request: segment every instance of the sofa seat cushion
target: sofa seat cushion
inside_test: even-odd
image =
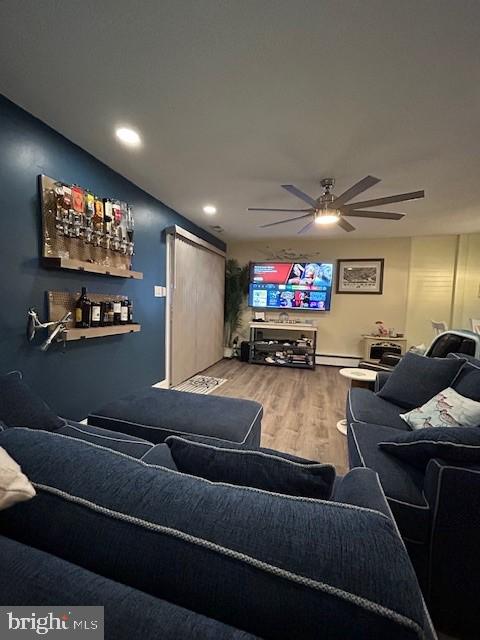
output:
[[[54,431],[63,426],[64,420],[56,415],[50,408],[24,381],[20,372],[16,371],[0,376],[0,419],[6,427],[14,427],[19,426]]]
[[[241,399],[197,394],[149,387],[109,403],[91,413],[88,417],[89,424],[133,435],[157,444],[162,442],[170,435],[193,436],[198,435],[209,438],[213,441],[219,439],[257,447],[260,443],[261,420],[263,412],[262,406],[257,402]]]
[[[86,441],[127,454],[136,458],[141,458],[154,446],[153,443],[147,441],[140,438],[101,428],[72,421],[73,420],[66,420],[65,425],[58,430],[58,433]]]
[[[190,640],[253,640],[254,636],[132,588],[108,579],[52,555],[10,539],[0,536],[0,592],[3,602],[8,602],[8,606],[57,606],[61,603],[78,606],[104,606],[105,637],[117,640],[133,640],[138,637],[144,640],[175,640],[182,638]]]
[[[348,447],[351,466],[361,466],[370,468],[378,473],[383,489],[403,538],[415,543],[426,543],[428,539],[430,514],[429,506],[424,497],[423,492],[424,473],[415,467],[390,455],[378,447],[378,443],[394,434],[398,435],[403,432],[382,425],[358,423],[351,423],[348,427]]]
[[[170,436],[166,442],[170,448],[173,459],[179,471],[207,479],[213,482],[222,482],[236,485],[253,487],[275,493],[324,499],[330,499],[335,477],[335,469],[332,465],[306,460],[299,462],[290,460],[279,453],[271,452],[267,453],[263,450],[233,449],[193,441],[175,436]]]
[[[379,397],[394,403],[409,410],[421,406],[441,391],[452,385],[466,361],[461,359],[435,358],[418,355],[408,351],[393,370],[388,379],[378,393]]]
[[[164,468],[154,467],[120,453],[59,434],[25,429],[10,429],[0,433],[0,444],[20,463],[37,490],[37,497],[0,514],[0,532],[104,576],[268,640],[317,639],[320,628],[324,637],[348,639],[375,637],[394,640],[434,638],[414,572],[392,519],[377,511],[333,502],[273,494],[256,489],[215,483]]]
[[[346,411],[348,423],[355,422],[361,422],[379,424],[401,430],[411,430],[408,426],[402,419],[400,415],[404,410],[400,407],[380,397],[370,390],[361,388],[353,388],[349,390],[347,398],[347,406]]]

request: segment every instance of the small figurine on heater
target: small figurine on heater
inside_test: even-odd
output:
[[[383,322],[384,321],[377,321],[375,322],[377,335],[384,337],[389,335],[389,331],[388,330],[385,326]]]

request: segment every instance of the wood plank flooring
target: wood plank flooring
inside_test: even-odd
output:
[[[250,399],[261,403],[265,409],[262,424],[262,446],[291,453],[306,458],[334,464],[339,474],[347,471],[346,438],[335,429],[337,421],[345,417],[345,402],[349,382],[338,373],[339,369],[335,367],[317,366],[315,371],[244,363],[234,359],[224,359],[203,372],[207,375],[229,379],[213,393],[217,395]]]

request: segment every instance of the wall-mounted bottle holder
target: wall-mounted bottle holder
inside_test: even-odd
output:
[[[142,279],[144,274],[132,270],[132,257],[134,253],[134,218],[129,204],[114,200],[96,197],[88,191],[75,185],[68,185],[41,174],[39,180],[42,220],[42,264],[47,267],[75,270],[127,278]]]
[[[136,333],[141,331],[141,325],[135,322],[129,322],[118,324],[108,324],[104,326],[100,326],[80,328],[75,328],[75,309],[76,303],[80,296],[80,292],[54,291],[48,291],[47,294],[49,322],[56,322],[65,317],[68,312],[71,313],[70,319],[65,323],[65,331],[57,336],[57,340],[66,342],[70,341],[131,333]],[[89,291],[88,298],[92,303],[99,302],[122,302],[128,300],[127,296],[106,294],[90,293]]]

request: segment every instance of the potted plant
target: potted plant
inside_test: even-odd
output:
[[[229,259],[226,261],[225,280],[225,295],[224,314],[225,330],[224,335],[225,339],[224,344],[224,357],[231,358],[233,354],[233,345],[235,333],[241,325],[241,316],[244,300],[248,292],[249,272],[249,265],[240,266],[236,259]]]

